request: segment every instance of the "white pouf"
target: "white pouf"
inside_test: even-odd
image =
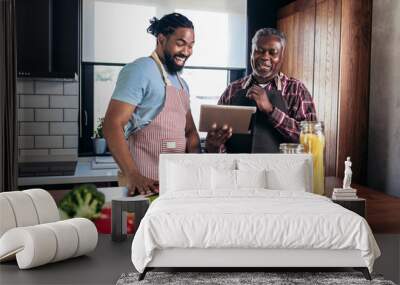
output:
[[[57,222],[53,223],[44,224],[43,226],[49,228],[55,234],[57,243],[57,248],[56,253],[54,257],[51,262],[55,262],[69,258],[74,256],[78,249],[78,234],[74,227],[70,224],[65,222]]]
[[[97,230],[95,226],[90,220],[82,218],[75,218],[73,219],[26,227],[18,227],[7,231],[0,239],[0,261],[9,260],[16,256],[17,262],[20,269],[26,269],[39,266],[45,264],[83,255],[95,249],[98,239]]]
[[[64,222],[68,223],[75,227],[78,234],[78,247],[74,257],[82,255],[94,250],[97,245],[98,239],[98,233],[94,223],[87,219],[83,218],[72,218],[74,219],[65,220]]]
[[[6,232],[11,229],[17,227],[16,222],[12,207],[8,199],[0,195],[0,237]]]
[[[51,262],[51,261],[55,255],[57,248],[57,241],[55,235],[49,228],[38,225],[34,226],[14,228],[6,232],[0,239],[0,261],[4,258],[10,260],[15,255],[20,269],[26,269],[42,265]]]
[[[55,222],[60,220],[59,212],[56,204],[50,193],[42,189],[29,189],[22,192],[29,195],[33,202],[35,206],[39,221],[39,225],[40,224]]]
[[[10,192],[4,192],[0,194],[1,196],[6,198],[9,202],[13,211],[17,227],[31,226],[39,223],[38,216],[34,205],[32,200],[29,195],[23,192],[19,191],[14,191]]]
[[[54,200],[48,192],[42,189],[29,189],[31,190],[7,192],[0,193],[0,262],[16,259],[20,269],[26,269],[86,254],[96,248],[98,240],[98,233],[94,223],[87,219],[83,218],[76,218],[67,220],[59,221],[59,214],[58,209]]]

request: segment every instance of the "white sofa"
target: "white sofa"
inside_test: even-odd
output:
[[[360,216],[334,203],[330,199],[312,193],[312,157],[307,154],[161,154],[159,167],[160,179],[160,197],[150,206],[137,231],[132,244],[132,261],[137,270],[142,273],[139,279],[144,278],[146,271],[161,267],[235,267],[239,268],[254,267],[349,267],[360,268],[368,279],[374,260],[381,254],[367,222]]]
[[[60,221],[59,213],[55,202],[49,193],[42,189],[29,189],[31,190],[6,192],[0,193],[0,215],[1,219],[0,228],[0,262],[16,259],[20,269],[27,269],[85,254],[95,249],[97,244],[98,236],[97,230],[95,226],[90,220],[82,218],[77,218]]]

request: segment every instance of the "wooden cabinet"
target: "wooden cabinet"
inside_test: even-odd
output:
[[[368,109],[371,32],[372,0],[299,0],[278,9],[277,27],[286,34],[288,41],[282,71],[287,74],[303,81],[313,96],[316,106],[318,119],[325,122],[326,146],[325,158],[326,175],[343,176],[345,156],[352,156],[354,181],[359,182],[365,182],[367,161],[368,120]]]
[[[347,209],[356,213],[361,216],[361,217],[366,218],[366,200],[362,198],[356,198],[358,199],[350,200],[331,200],[335,203],[338,204]]]

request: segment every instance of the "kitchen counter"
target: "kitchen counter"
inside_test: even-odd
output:
[[[18,186],[50,185],[59,184],[89,183],[102,182],[116,182],[118,169],[92,169],[91,163],[94,157],[84,157],[78,159],[74,175],[60,176],[48,176],[26,177],[18,177]]]

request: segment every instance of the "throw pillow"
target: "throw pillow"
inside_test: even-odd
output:
[[[211,167],[188,166],[181,165],[174,163],[168,163],[168,174],[167,185],[168,191],[181,191],[199,189],[211,189]]]
[[[236,170],[237,180],[237,187],[240,188],[267,188],[267,175],[266,177],[267,172],[264,168],[263,170]]]

